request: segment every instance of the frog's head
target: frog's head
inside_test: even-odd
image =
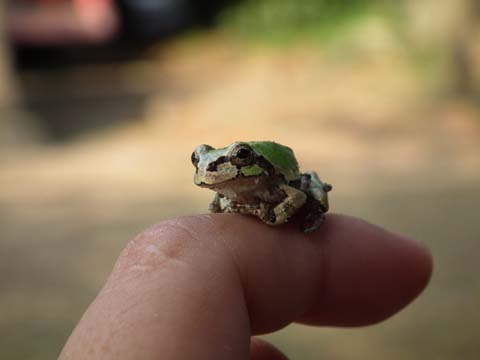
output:
[[[216,149],[208,145],[201,145],[196,148],[192,154],[191,159],[193,164],[196,168],[194,179],[195,184],[203,187],[214,188],[236,180],[252,178],[257,179],[270,176],[274,174],[274,168],[264,157],[259,154],[247,142],[236,142],[225,148]]]

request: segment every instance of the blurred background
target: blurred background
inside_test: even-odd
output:
[[[203,142],[220,148],[236,140],[274,140],[294,148],[303,170],[315,170],[335,187],[331,195],[332,211],[355,215],[420,240],[433,250],[436,268],[429,289],[407,309],[380,325],[357,329],[323,329],[294,325],[267,337],[294,359],[478,359],[480,355],[480,290],[478,256],[480,249],[480,3],[475,0],[257,0],[217,1],[197,0],[6,0],[0,6],[0,359],[51,359],[57,356],[70,332],[107,277],[118,254],[129,239],[148,226],[169,217],[205,212],[213,193],[194,187],[190,151]]]

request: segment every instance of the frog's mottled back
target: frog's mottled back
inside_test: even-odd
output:
[[[288,181],[297,180],[300,176],[298,163],[291,148],[271,141],[263,141],[259,142],[247,142],[255,152],[261,155],[275,167],[286,179]]]

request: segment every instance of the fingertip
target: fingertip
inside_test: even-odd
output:
[[[381,322],[396,313],[414,300],[425,288],[430,280],[433,269],[433,259],[429,250],[419,243],[402,235],[396,234],[360,219],[348,216],[331,214],[326,224],[325,235],[329,239],[325,251],[326,273],[323,293],[318,302],[301,318],[300,322],[316,325],[351,326],[363,326]]]
[[[379,312],[377,317],[372,317],[365,325],[381,322],[390,317],[408,305],[420,295],[424,291],[428,284],[432,275],[433,269],[433,257],[429,249],[424,245],[410,238],[396,233],[388,232],[397,245],[391,247],[395,252],[395,256],[391,258],[391,263],[390,265],[391,273],[388,280],[392,282],[391,286],[386,286],[387,291],[385,293],[386,305],[383,313]]]
[[[408,243],[409,249],[404,251],[403,267],[404,289],[405,295],[403,304],[399,304],[400,308],[402,308],[406,306],[424,291],[431,279],[433,271],[433,256],[429,249],[424,245],[414,240],[399,235],[395,235],[402,238],[406,248]]]
[[[399,238],[398,243],[403,245],[402,249],[398,251],[397,257],[392,264],[390,278],[392,282],[389,286],[385,286],[383,306],[379,306],[378,312],[373,309],[371,318],[366,318],[358,325],[368,325],[381,322],[389,318],[410,304],[424,291],[428,284],[432,275],[433,269],[433,258],[431,253],[425,246],[414,240],[395,234]],[[378,291],[378,296],[381,297],[382,291]]]
[[[421,293],[429,283],[432,277],[434,269],[434,260],[433,255],[429,248],[425,245],[420,243],[416,243],[419,248],[418,253],[418,264],[420,269],[419,273],[424,275],[420,279],[419,284],[418,293]]]

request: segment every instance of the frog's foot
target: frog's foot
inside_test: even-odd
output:
[[[223,212],[222,209],[220,201],[220,196],[216,193],[211,203],[210,203],[208,208],[209,212],[214,213],[219,213]]]
[[[306,203],[307,197],[305,193],[299,190],[287,185],[279,185],[280,189],[285,192],[286,196],[284,200],[268,211],[263,214],[261,218],[264,222],[270,225],[279,225],[287,222],[290,217],[299,209]]]
[[[322,204],[317,200],[310,197],[301,212],[302,216],[301,224],[301,228],[303,232],[308,233],[312,232],[318,229],[325,220],[325,213],[323,209]]]
[[[312,212],[307,215],[304,220],[301,226],[302,231],[306,233],[309,233],[317,230],[320,226],[325,220],[325,215],[323,212],[319,211],[320,212]]]

